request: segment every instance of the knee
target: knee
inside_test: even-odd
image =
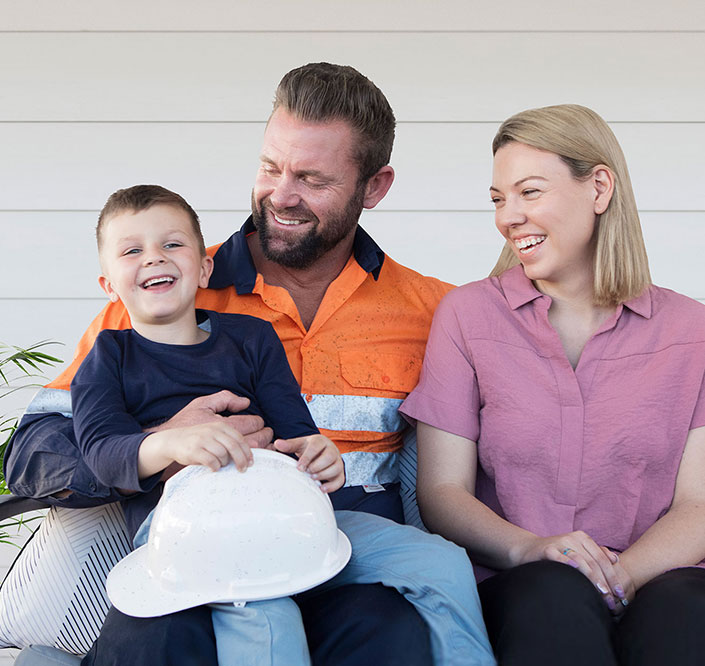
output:
[[[560,618],[565,612],[566,604],[570,603],[573,609],[587,608],[593,603],[603,604],[601,598],[588,579],[574,568],[557,562],[543,560],[519,566],[501,573],[496,583],[501,583],[502,604],[506,610],[515,609],[523,614],[554,615]],[[491,604],[498,600],[491,598],[493,583],[491,578],[489,586],[481,585],[480,590],[483,606],[487,602]]]

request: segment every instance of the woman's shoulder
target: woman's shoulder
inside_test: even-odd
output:
[[[678,331],[687,332],[705,341],[705,304],[695,299],[667,288],[652,285],[648,288],[651,299],[651,319],[660,323],[674,332]]]

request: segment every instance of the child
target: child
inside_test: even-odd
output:
[[[113,193],[100,214],[96,232],[103,275],[98,280],[112,301],[121,300],[130,315],[132,330],[102,332],[74,378],[71,388],[74,422],[80,448],[88,465],[103,483],[134,493],[122,503],[131,535],[145,522],[137,538],[145,539],[147,516],[159,500],[162,472],[171,465],[203,464],[215,470],[232,461],[243,472],[252,462],[251,451],[241,435],[224,420],[186,427],[149,431],[175,414],[195,398],[225,390],[250,399],[249,412],[261,415],[278,437],[273,447],[299,456],[299,466],[321,482],[323,492],[332,492],[344,484],[343,462],[334,443],[317,432],[272,325],[250,316],[194,310],[196,290],[207,286],[214,262],[205,252],[196,212],[179,196],[158,186],[138,186]],[[298,607],[289,598],[249,604],[243,609],[214,604],[213,618],[220,662],[264,664],[285,654],[278,663],[310,663]],[[434,651],[440,657],[458,641],[469,640],[463,632],[476,631],[474,584],[468,588],[471,602],[454,598],[463,594],[454,578],[448,582],[449,597],[432,603],[435,592],[431,583],[408,597],[430,624]],[[369,543],[356,543],[358,532],[368,542],[395,529],[390,536],[397,558],[401,546],[411,553],[417,540],[424,560],[410,578],[419,577],[440,547],[446,557],[455,557],[454,548],[437,538],[368,514],[337,513],[339,525],[353,542],[353,552],[368,553]],[[384,560],[385,552],[376,545],[367,562],[360,562],[336,583],[379,582],[407,589],[410,581],[384,580],[400,576],[386,572],[398,563]],[[269,616],[271,645],[252,640],[263,612]],[[446,622],[438,608],[444,607],[453,620]],[[248,661],[247,652],[263,650]]]

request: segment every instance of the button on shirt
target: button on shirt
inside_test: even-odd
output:
[[[434,317],[420,382],[399,410],[410,417],[477,442],[479,462],[476,496],[508,521],[542,536],[582,529],[602,545],[621,551],[633,543],[670,508],[676,477],[689,430],[705,425],[705,306],[682,295],[653,286],[638,297],[618,306],[615,312],[587,342],[575,371],[570,365],[559,338],[548,319],[551,298],[537,291],[519,265],[497,277],[466,285],[445,296]]]

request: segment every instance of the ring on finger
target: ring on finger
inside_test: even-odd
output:
[[[567,547],[562,552],[563,555],[568,555],[569,552],[575,552],[573,548]]]

